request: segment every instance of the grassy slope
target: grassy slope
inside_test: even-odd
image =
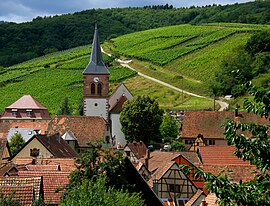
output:
[[[251,32],[237,33],[221,39],[216,35],[218,40],[214,42],[209,37],[215,35],[216,27],[220,31],[220,25],[214,24],[210,26],[197,26],[185,25],[162,28],[126,35],[118,39],[118,45],[125,47],[125,44],[129,44],[137,45],[137,50],[128,47],[130,51],[133,49],[133,53],[137,55],[142,51],[146,54],[157,49],[165,52],[175,46],[181,48],[181,44],[190,45],[195,42],[198,44],[204,44],[208,41],[207,46],[195,50],[190,53],[175,59],[164,65],[158,65],[148,61],[141,61],[134,58],[132,65],[142,72],[172,84],[180,88],[182,87],[186,90],[192,91],[199,94],[209,94],[208,83],[213,77],[214,72],[218,70],[218,66],[223,56],[230,52],[233,48],[244,43]],[[0,111],[20,97],[25,94],[31,94],[49,109],[53,116],[56,112],[63,97],[68,96],[75,110],[82,96],[83,88],[83,79],[82,72],[88,62],[90,51],[89,45],[57,53],[32,60],[9,68],[0,69]],[[127,69],[111,69],[111,92],[123,80],[134,95],[145,94],[149,95],[158,100],[162,108],[181,109],[207,109],[213,107],[211,99],[200,99],[188,96],[170,89],[135,75]],[[222,29],[227,27],[245,30],[261,29],[262,27],[257,25],[253,26],[230,24],[222,24]],[[147,37],[151,39],[151,48],[141,42]],[[184,80],[180,79],[184,73]],[[145,50],[140,49],[142,44]],[[164,36],[168,41],[168,42],[164,40]],[[196,38],[190,37],[196,35]],[[123,42],[119,41],[124,38]],[[183,42],[183,39],[188,40]]]
[[[202,26],[183,25],[166,27],[125,35],[112,40],[107,46],[110,49],[128,57],[133,58],[132,66],[133,66],[143,73],[150,75],[181,88],[182,84],[181,76],[184,75],[184,89],[202,95],[210,95],[210,90],[209,85],[214,79],[215,73],[219,71],[219,67],[224,57],[230,53],[235,48],[244,44],[254,31],[263,29],[267,27],[262,25],[230,24],[219,24],[215,24],[201,25]],[[182,41],[184,37],[187,41]],[[164,58],[167,61],[164,64]],[[138,50],[133,48],[141,48]],[[176,56],[172,58],[172,54]],[[155,42],[156,46],[152,43]]]

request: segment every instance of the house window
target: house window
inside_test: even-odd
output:
[[[27,117],[31,117],[32,115],[32,110],[26,110],[26,113]]]
[[[101,95],[102,87],[100,83],[98,85],[98,90],[97,88],[98,92],[98,95]]]
[[[130,151],[125,151],[127,156],[130,157]]]
[[[215,140],[209,140],[209,145],[215,145]]]
[[[34,148],[32,149],[30,149],[30,156],[33,157],[38,157],[39,155],[39,153],[40,149]]]
[[[192,144],[193,142],[193,140],[185,140],[185,144]]]
[[[169,192],[180,193],[180,185],[169,184]]]
[[[95,94],[95,84],[93,82],[91,85],[91,94]]]
[[[169,184],[169,192],[174,192],[174,185],[173,184]]]
[[[17,111],[12,111],[12,115],[13,117],[17,117]]]
[[[176,193],[180,193],[180,185],[175,185],[175,191]]]

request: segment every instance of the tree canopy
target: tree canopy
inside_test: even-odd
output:
[[[263,205],[270,205],[270,178],[269,174],[270,166],[270,146],[269,127],[270,129],[269,120],[267,125],[251,123],[236,122],[231,120],[224,125],[225,129],[226,140],[232,145],[236,146],[235,154],[237,157],[250,162],[251,164],[257,166],[258,172],[252,181],[244,182],[241,181],[238,183],[230,181],[227,175],[221,173],[217,176],[215,176],[210,173],[204,173],[200,170],[197,174],[203,177],[207,184],[207,188],[219,198],[221,206],[252,205],[256,206]],[[257,88],[248,84],[247,87],[249,92],[253,99],[245,99],[244,106],[248,112],[252,112],[259,115],[263,118],[268,118],[270,107],[270,91],[262,88]],[[248,132],[253,136],[248,137],[243,134],[244,132]]]
[[[73,111],[70,105],[69,104],[68,97],[64,97],[64,98],[60,105],[59,109],[57,113],[57,115],[72,115],[72,111]]]
[[[122,126],[122,130],[125,135],[126,139],[131,142],[135,140],[138,141],[142,141],[148,143],[151,141],[159,142],[161,139],[159,128],[162,122],[163,110],[160,109],[158,104],[156,100],[152,99],[148,96],[138,96],[131,100],[124,103],[123,109],[120,115],[120,121]]]
[[[10,147],[11,153],[14,154],[22,147],[25,143],[24,139],[23,139],[21,134],[20,133],[16,133],[11,137],[9,145]]]
[[[176,119],[175,117],[171,116],[168,114],[167,114],[163,116],[163,120],[160,126],[160,132],[165,142],[168,141],[172,141],[176,139],[179,134],[179,130],[180,128],[179,124]]]
[[[122,153],[118,152],[112,153],[108,151],[103,151],[100,146],[89,143],[90,148],[84,152],[81,156],[76,159],[77,169],[70,174],[70,179],[68,184],[66,187],[67,191],[65,192],[60,204],[61,205],[129,205],[131,202],[138,206],[144,205],[140,195],[132,191],[133,187],[127,181],[125,175],[126,167]]]
[[[142,206],[144,205],[143,201],[138,193],[130,193],[127,191],[117,190],[112,187],[106,188],[106,181],[105,177],[98,177],[95,183],[89,180],[85,180],[79,185],[74,186],[73,188],[67,191],[61,201],[60,206],[72,206],[77,205],[82,206],[97,205],[116,206],[114,205],[124,206],[132,204],[134,206]]]
[[[263,30],[252,35],[244,47],[240,47],[224,59],[221,65],[221,69],[216,75],[216,82],[212,85],[213,93],[217,95],[226,95],[231,94],[235,97],[241,96],[247,92],[246,88],[242,86],[247,82],[252,80],[260,75],[265,74],[270,71],[270,36],[270,30]],[[258,82],[258,85],[263,86],[264,82]],[[266,84],[268,83],[266,80]]]

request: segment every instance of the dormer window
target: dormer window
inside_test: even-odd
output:
[[[17,109],[12,109],[12,115],[13,117],[17,117]]]
[[[27,117],[31,117],[32,115],[32,110],[26,110],[26,113]]]

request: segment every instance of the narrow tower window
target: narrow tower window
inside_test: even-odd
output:
[[[102,86],[99,82],[98,86],[97,91],[98,89],[98,95],[101,95],[102,87]]]
[[[91,94],[95,94],[95,84],[93,82],[91,85]]]

